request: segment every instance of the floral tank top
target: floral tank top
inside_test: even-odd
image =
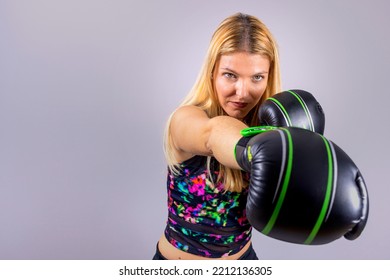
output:
[[[247,188],[240,192],[232,192],[224,191],[224,185],[221,183],[212,183],[209,178],[207,167],[207,157],[203,156],[195,156],[181,164],[181,174],[175,175],[168,171],[167,181],[168,201],[168,219],[165,231],[165,235],[168,241],[174,246],[180,250],[205,257],[218,258],[234,254],[238,252],[250,241],[252,229],[246,217],[245,209],[247,197]],[[219,165],[215,158],[211,158],[210,168],[213,182],[216,182],[218,174],[217,168]]]

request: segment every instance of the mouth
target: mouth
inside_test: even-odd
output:
[[[242,102],[231,102],[231,104],[234,108],[241,109],[245,108],[246,107],[248,103]]]

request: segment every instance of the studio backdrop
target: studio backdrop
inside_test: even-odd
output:
[[[360,238],[352,242],[343,238],[326,245],[312,246],[298,245],[276,240],[253,231],[253,245],[260,259],[386,259],[390,258],[389,225],[390,206],[389,169],[389,75],[390,71],[389,2],[384,0],[281,1],[219,0],[210,1],[156,0],[78,0],[56,1],[0,0],[0,259],[152,259],[157,241],[163,233],[167,216],[166,167],[162,145],[165,122],[193,85],[203,62],[212,33],[223,19],[237,12],[248,13],[261,19],[269,28],[277,40],[280,54],[283,89],[299,88],[313,93],[321,104],[326,115],[325,136],[336,143],[353,158],[365,178],[370,197],[370,214],[366,228]]]

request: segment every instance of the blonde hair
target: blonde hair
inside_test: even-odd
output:
[[[198,107],[205,111],[207,115],[211,118],[225,114],[219,103],[215,92],[212,78],[215,66],[222,55],[243,51],[253,54],[259,54],[267,57],[270,62],[270,66],[267,87],[259,103],[249,112],[243,121],[249,126],[255,126],[259,124],[258,121],[257,112],[260,105],[265,99],[280,91],[281,87],[280,76],[279,59],[276,42],[267,27],[256,17],[240,13],[236,13],[222,21],[212,36],[205,60],[198,77],[195,83],[187,96],[183,101],[180,106],[189,105],[193,105]],[[235,191],[240,192],[247,184],[244,179],[240,170],[233,169],[220,165],[219,175],[216,181],[222,181],[226,191]],[[170,123],[173,112],[167,122],[164,139],[164,150],[167,162],[169,167],[172,172],[176,173],[180,171],[180,165],[175,159],[170,130]],[[208,159],[208,169],[210,164],[210,156]]]

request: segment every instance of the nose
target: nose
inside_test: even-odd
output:
[[[249,88],[248,84],[245,80],[241,79],[237,81],[236,86],[236,95],[238,95],[240,97],[245,97],[249,95]]]

